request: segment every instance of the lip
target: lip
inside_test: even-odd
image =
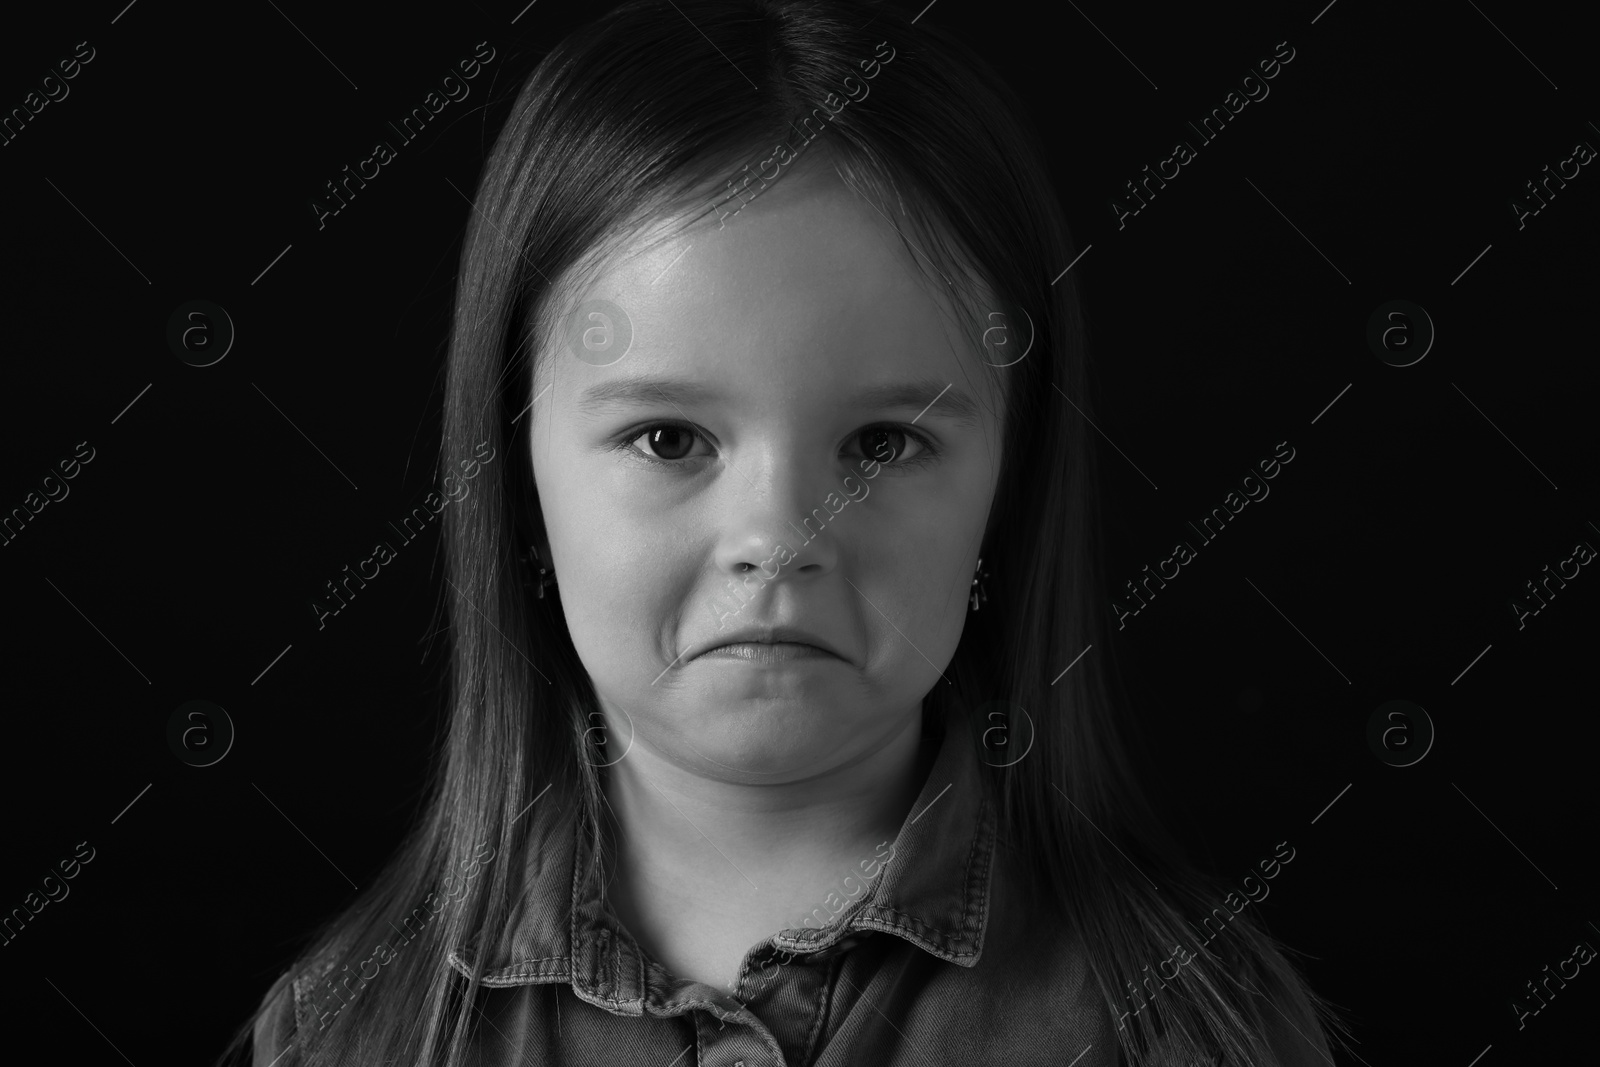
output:
[[[838,660],[833,654],[814,646],[790,642],[776,642],[770,643],[746,642],[719,646],[702,654],[704,658],[723,659],[736,659],[758,665],[767,666],[808,659],[827,660]]]
[[[789,626],[750,627],[710,639],[699,648],[690,659],[697,659],[713,653],[758,662],[776,662],[822,655],[845,660],[841,652],[821,636],[797,627]]]

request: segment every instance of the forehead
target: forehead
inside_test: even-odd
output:
[[[966,322],[953,289],[929,261],[921,265],[883,213],[826,169],[788,175],[742,207],[737,199],[686,229],[672,221],[658,222],[608,250],[568,285],[562,319],[555,320],[550,342],[557,384],[579,385],[642,374],[710,377],[731,388],[743,386],[800,399],[804,393],[849,385],[851,391],[913,380],[939,380],[967,392],[993,411],[998,397],[979,355],[982,325]],[[627,354],[613,363],[575,358],[571,347],[596,299],[611,302],[630,336]]]

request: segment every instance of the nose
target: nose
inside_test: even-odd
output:
[[[726,474],[718,521],[720,531],[713,558],[718,571],[750,587],[753,582],[813,581],[835,570],[839,556],[839,539],[833,525],[848,516],[847,508],[856,506],[842,489],[842,475],[829,465],[812,462],[775,446],[753,469],[748,464]],[[830,500],[840,509],[836,512],[828,506]]]

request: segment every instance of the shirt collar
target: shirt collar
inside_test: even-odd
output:
[[[976,751],[963,741],[965,731],[955,730],[929,741],[940,746],[922,789],[893,843],[893,852],[859,898],[840,911],[836,921],[821,929],[791,928],[772,937],[774,947],[796,954],[826,952],[867,930],[894,935],[943,960],[969,968],[979,961],[988,913],[996,837],[996,809],[984,789]],[[522,894],[502,935],[489,951],[481,980],[485,986],[498,987],[570,981],[580,998],[625,1014],[641,1014],[645,995],[660,984],[648,971],[643,951],[601,904],[592,857],[594,846],[570,811],[543,804],[530,834]],[[477,955],[473,945],[459,945],[448,954],[450,964],[467,976]]]

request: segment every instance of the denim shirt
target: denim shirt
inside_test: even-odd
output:
[[[977,755],[955,730],[944,742],[886,862],[824,928],[789,928],[752,947],[744,957],[734,995],[673,975],[649,957],[600,901],[591,849],[573,820],[547,805],[532,833],[524,894],[485,968],[469,1062],[487,1065],[641,1064],[655,1067],[920,1067],[985,1064],[1116,1067],[1120,1060],[1114,1019],[1069,928],[1059,918],[1029,907],[1020,859],[997,841],[996,812],[982,785]],[[256,1029],[255,1063],[267,1067],[296,1033],[316,1032],[310,978],[286,987]],[[449,964],[466,976],[475,957],[468,946],[452,950]]]

